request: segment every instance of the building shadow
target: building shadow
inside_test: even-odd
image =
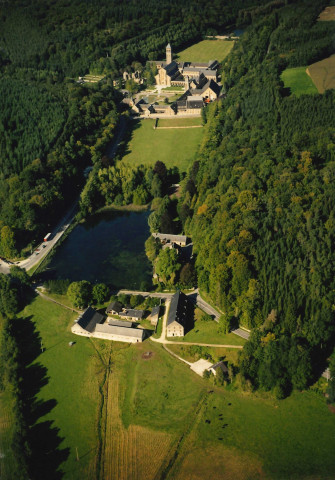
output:
[[[69,448],[61,449],[60,444],[64,439],[59,434],[59,429],[53,426],[51,421],[41,421],[45,415],[49,414],[58,403],[55,399],[44,400],[38,397],[39,392],[49,381],[47,367],[35,361],[41,355],[41,339],[30,316],[22,318],[13,320],[13,332],[15,336],[18,348],[18,371],[20,380],[19,387],[19,403],[23,422],[27,432],[25,439],[30,453],[27,460],[29,476],[32,480],[61,480],[64,476],[59,466],[68,458]]]

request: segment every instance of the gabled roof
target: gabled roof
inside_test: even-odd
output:
[[[156,306],[154,307],[153,307],[151,312],[150,317],[152,317],[156,315],[159,315],[160,307],[161,306]]]
[[[228,371],[228,369],[225,363],[223,362],[225,361],[220,361],[216,363],[210,367],[210,369],[214,369],[215,371],[219,368],[221,368],[224,373],[227,373]]]
[[[142,329],[128,328],[120,326],[113,326],[104,324],[102,325],[97,325],[95,331],[98,333],[108,333],[106,334],[125,336],[138,338],[142,339],[144,334],[144,330]]]
[[[132,328],[133,326],[133,322],[129,321],[113,319],[109,319],[108,321],[108,325],[113,326],[119,326],[128,328]]]
[[[129,317],[134,317],[140,319],[143,317],[143,310],[129,309],[128,309],[119,313],[120,316]]]
[[[122,306],[120,302],[116,301],[112,301],[108,306],[106,310],[106,314],[107,313],[111,311],[113,311],[120,312],[122,310]]]
[[[186,295],[178,290],[172,297],[171,299],[169,311],[167,321],[167,326],[175,322],[185,327],[187,322],[188,302]]]
[[[215,81],[211,79],[205,84],[201,90],[203,92],[209,88],[218,96],[219,96],[221,90],[221,86],[218,85]]]
[[[104,316],[96,311],[92,307],[88,307],[80,317],[78,318],[77,323],[80,327],[87,331],[91,333],[93,332],[97,324],[99,324],[104,321]]]

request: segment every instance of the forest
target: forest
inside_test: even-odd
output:
[[[165,0],[158,3],[153,0],[132,1],[122,4],[114,0],[76,0],[70,3],[63,0],[32,1],[27,0],[2,1],[0,10],[0,256],[14,259],[26,256],[34,246],[48,225],[54,225],[64,210],[78,195],[85,182],[82,171],[93,164],[105,168],[104,177],[110,175],[108,168],[113,167],[103,162],[106,147],[113,137],[119,114],[120,93],[113,89],[113,81],[120,79],[125,68],[129,70],[140,63],[144,69],[148,60],[163,56],[167,41],[173,42],[176,49],[186,46],[208,34],[215,34],[244,21],[238,11],[268,2],[251,0],[228,1],[222,9],[221,1],[214,1],[206,10],[206,15],[201,15],[200,0],[186,0],[182,5],[176,0]],[[102,73],[106,77],[96,85],[79,85],[76,79],[88,73]],[[137,190],[135,201],[143,204],[150,197],[145,186]],[[111,202],[110,194],[106,192],[106,204]],[[124,202],[119,195],[117,202]]]
[[[304,65],[333,53],[334,22],[316,22],[327,1],[305,1],[292,6],[282,6],[281,2],[267,14],[253,22],[222,66],[227,97],[207,110],[206,134],[197,160],[184,181],[184,192],[179,204],[184,231],[193,237],[199,286],[226,315],[254,332],[240,356],[240,369],[245,378],[251,381],[255,388],[274,389],[279,397],[284,396],[293,388],[304,388],[320,375],[333,348],[335,335],[334,313],[335,297],[333,245],[335,232],[334,214],[335,198],[334,177],[335,169],[335,93],[332,89],[321,95],[295,97],[281,84],[280,73],[288,66]]]

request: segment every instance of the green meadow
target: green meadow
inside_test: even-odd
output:
[[[312,94],[319,93],[315,85],[312,80],[306,72],[306,67],[297,67],[295,68],[289,68],[283,71],[281,75],[281,78],[284,84],[285,88],[290,88],[292,94],[299,96],[305,94]]]
[[[127,145],[122,161],[132,165],[154,165],[158,160],[164,162],[168,169],[177,165],[180,172],[185,172],[194,158],[202,139],[203,132],[203,128],[175,129],[154,129],[155,120],[149,119],[138,120],[133,123],[133,127],[131,131],[131,137]],[[177,119],[176,126],[180,126],[179,119]],[[173,125],[172,118],[169,122]]]
[[[220,62],[224,60],[228,55],[232,49],[234,45],[234,41],[216,40],[204,40],[193,45],[178,53],[177,56],[179,61],[203,62],[207,62],[211,60],[217,60]]]

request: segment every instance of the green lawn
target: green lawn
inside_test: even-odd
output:
[[[202,125],[202,121],[201,117],[197,117],[193,118],[183,118],[163,119],[159,119],[158,123],[158,127],[168,127],[191,126],[195,126]]]
[[[211,60],[217,60],[220,62],[224,60],[230,52],[234,45],[234,41],[216,40],[204,40],[178,53],[177,56],[179,61],[203,62],[207,62]]]
[[[174,341],[178,341],[198,343],[218,344],[227,345],[245,345],[245,340],[240,337],[236,335],[231,333],[226,335],[219,332],[219,324],[213,320],[204,321],[200,319],[196,319],[194,323],[194,328],[187,333],[184,337],[169,337],[169,340]]]
[[[316,86],[306,72],[306,67],[297,67],[295,68],[289,68],[283,71],[281,75],[281,78],[286,88],[290,88],[292,94],[299,96],[305,94],[313,94],[318,93]]]
[[[50,421],[51,428],[59,430],[57,437],[61,440],[58,450],[70,449],[61,468],[65,472],[64,479],[84,479],[94,478],[92,472],[95,461],[97,445],[97,412],[99,400],[99,380],[101,380],[101,366],[92,343],[89,339],[73,335],[70,331],[70,326],[77,315],[55,304],[37,297],[21,313],[20,318],[34,325],[40,336],[44,351],[38,355],[33,362],[31,367],[41,367],[46,369],[47,382],[37,393],[36,400],[42,404],[55,404],[48,413],[38,418],[37,423],[45,424]],[[80,462],[76,462],[76,446],[80,457]],[[75,346],[69,347],[69,341],[76,341]]]
[[[192,161],[202,139],[203,129],[188,129],[154,130],[155,120],[141,120],[134,122],[134,128],[131,135],[131,138],[126,148],[126,153],[123,157],[122,161],[134,165],[153,165],[159,160],[165,163],[168,168],[175,166],[179,168],[180,172],[185,172]]]

